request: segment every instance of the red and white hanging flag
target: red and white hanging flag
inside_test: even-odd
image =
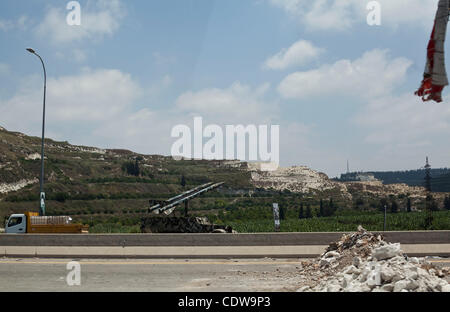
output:
[[[429,42],[427,50],[427,60],[423,80],[420,88],[415,94],[422,97],[423,101],[431,101],[442,102],[442,92],[445,86],[449,85],[445,67],[445,59],[444,48],[448,22],[449,18],[450,0],[439,0],[438,8],[430,41]]]

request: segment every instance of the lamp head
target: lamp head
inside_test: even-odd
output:
[[[34,50],[31,48],[27,48],[26,50],[31,53],[34,54],[35,54],[35,50]]]

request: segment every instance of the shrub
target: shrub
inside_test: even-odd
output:
[[[54,196],[50,197],[59,202],[64,202],[68,199],[69,199],[70,196],[67,193],[59,192],[58,193],[57,192]]]
[[[444,209],[449,210],[450,210],[450,196],[446,196],[444,200]]]

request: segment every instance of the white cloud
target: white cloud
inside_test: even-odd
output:
[[[421,99],[411,94],[393,95],[384,96],[374,99],[360,112],[352,120],[363,135],[361,146],[368,156],[364,159],[365,167],[374,170],[400,170],[418,168],[424,164],[426,156],[430,156],[433,167],[448,167],[448,155],[450,155],[450,146],[445,144],[450,136],[450,106],[445,103],[423,103]]]
[[[368,98],[385,94],[389,94],[397,86],[401,85],[404,80],[408,69],[412,64],[410,60],[403,58],[389,59],[388,50],[380,50],[376,49],[365,53],[359,58],[353,61],[349,60],[340,60],[330,65],[324,65],[316,69],[308,71],[294,73],[286,77],[278,86],[278,90],[282,97],[290,99],[299,99],[332,95],[333,96],[353,96],[361,98]]]
[[[149,86],[147,86],[144,90],[144,96],[146,99],[147,103],[158,102],[160,102],[164,96],[165,95],[167,94],[173,85],[174,80],[172,76],[168,74],[164,75],[159,80],[155,81]]]
[[[41,37],[50,38],[51,41],[56,44],[60,43],[77,42],[85,39],[96,40],[103,38],[105,36],[112,36],[119,28],[121,22],[125,15],[125,10],[120,0],[99,0],[94,7],[87,5],[81,7],[81,26],[68,26],[66,18],[69,11],[54,7],[49,9],[43,21],[37,27],[36,33]]]
[[[160,87],[163,91],[170,86],[172,78],[168,75],[162,77],[154,85],[143,87],[129,74],[113,69],[91,69],[85,68],[78,74],[69,76],[53,77],[48,77],[47,92],[46,133],[48,137],[59,140],[67,140],[72,143],[109,148],[125,148],[144,153],[157,153],[169,155],[172,142],[170,134],[171,128],[175,125],[186,121],[186,115],[169,112],[156,112],[141,107]],[[14,96],[4,100],[0,99],[0,125],[8,129],[23,132],[30,135],[40,135],[42,110],[42,98],[43,94],[42,79],[41,75],[33,75],[24,79]]]
[[[402,25],[409,26],[417,26],[423,27],[431,32],[435,15],[437,8],[438,1],[432,0],[377,0],[380,2],[382,11],[382,23],[385,23],[390,26],[394,27],[398,27]]]
[[[24,16],[19,17],[19,19],[18,19],[16,24],[18,28],[23,30],[27,28],[28,21],[29,21],[27,16],[23,15]]]
[[[16,20],[4,20],[0,19],[0,30],[4,31],[19,30],[26,30],[28,26],[28,22],[29,22],[28,18],[26,15],[22,15]]]
[[[315,46],[311,42],[304,40],[299,40],[290,47],[288,49],[284,49],[275,55],[266,60],[264,64],[265,68],[276,70],[283,70],[295,66],[299,66],[303,65],[312,60],[316,59],[324,50]]]
[[[188,124],[192,121],[191,117],[182,116],[178,114],[165,111],[153,111],[147,108],[145,108],[117,116],[103,123],[97,126],[92,133],[93,139],[105,146],[111,148],[125,148],[137,152],[145,154],[157,154],[170,156],[171,146],[175,141],[171,136],[172,127],[179,124]]]
[[[366,5],[360,1],[354,0],[318,0],[314,1],[306,0],[268,0],[271,4],[284,10],[291,16],[297,19],[311,30],[342,30],[347,29],[354,23],[356,16],[361,14],[355,14],[355,9],[356,9]]]
[[[317,1],[313,1],[309,11],[304,16],[305,22],[310,28],[320,30],[328,30],[332,29],[337,30],[347,29],[352,25],[354,13],[351,1],[346,0],[344,1],[337,0],[332,2],[324,0],[319,0]]]
[[[74,49],[73,52],[73,56],[75,61],[79,63],[80,63],[84,62],[87,58],[87,55],[85,51],[78,49]]]
[[[48,80],[48,95],[49,103],[59,103],[54,106],[54,115],[60,120],[89,120],[93,121],[106,120],[123,111],[140,96],[142,92],[141,87],[133,80],[129,74],[122,73],[118,70],[93,70],[85,69],[80,75]]]
[[[250,121],[254,118],[266,117],[268,118],[272,116],[276,105],[272,105],[265,100],[264,97],[271,86],[266,83],[256,88],[252,88],[239,82],[235,82],[229,87],[225,89],[216,88],[206,89],[196,92],[186,92],[179,97],[176,102],[176,107],[183,111],[203,115],[227,116],[231,125],[237,117],[241,118],[245,118]]]
[[[139,97],[142,92],[141,88],[129,75],[116,70],[95,70],[85,69],[79,75],[48,79],[47,88],[47,116],[50,124],[59,125],[90,123],[94,124],[104,122],[127,111]],[[42,105],[42,78],[33,77],[25,82],[14,96],[0,105],[0,115],[5,126],[14,129],[23,129],[24,125],[28,125],[30,130],[39,128],[40,119],[35,117],[41,115]]]
[[[64,61],[68,61],[78,63],[84,63],[88,58],[88,53],[86,50],[78,49],[71,49],[66,52],[58,51],[55,54],[57,58]]]
[[[312,134],[313,126],[298,122],[290,123],[284,123],[280,128],[280,156],[281,162],[286,164],[293,165],[306,164],[308,160],[308,156],[313,152],[310,146],[309,139],[310,135]]]
[[[291,16],[297,19],[306,26],[309,30],[335,30],[340,31],[348,29],[358,23],[366,23],[366,18],[369,12],[366,7],[369,1],[353,0],[317,0],[313,1],[307,0],[268,0],[270,4],[282,9]],[[381,4],[382,26],[396,27],[403,26],[415,26],[426,27],[426,29],[431,29],[432,23],[437,7],[437,1],[433,0],[377,0]]]
[[[423,103],[421,99],[411,94],[405,94],[398,96],[394,96],[380,97],[371,101],[364,110],[357,115],[354,120],[356,124],[364,128],[369,129],[369,134],[365,137],[365,141],[369,143],[384,144],[422,144],[437,136],[450,137],[450,106],[447,104],[433,104]]]
[[[284,163],[292,164],[305,162],[310,152],[307,140],[309,133],[309,127],[301,123],[278,123],[279,115],[271,111],[272,104],[267,99],[269,85],[265,84],[253,88],[237,82],[224,89],[215,88],[194,92],[186,92],[168,109],[156,111],[137,105],[151,92],[156,92],[152,86],[143,88],[128,74],[115,70],[99,69],[95,70],[84,69],[80,74],[54,78],[50,77],[48,81],[47,106],[47,136],[59,140],[67,140],[72,143],[107,148],[124,148],[146,154],[157,154],[170,155],[171,146],[177,140],[171,137],[172,127],[181,124],[187,125],[192,129],[193,115],[204,116],[204,125],[215,124],[222,126],[227,124],[262,125],[281,125],[280,134],[282,151],[280,155]],[[26,79],[13,97],[0,102],[1,125],[8,129],[24,132],[33,135],[40,135],[42,107],[42,76],[36,75]],[[172,78],[166,75],[154,84],[163,89],[170,85]]]
[[[0,30],[5,31],[7,31],[11,29],[12,28],[12,24],[11,21],[4,20],[0,20]]]

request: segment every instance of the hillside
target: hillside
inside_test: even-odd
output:
[[[404,184],[415,187],[417,186],[419,187],[424,186],[425,169],[417,169],[419,170],[396,171],[363,172],[359,174],[369,174],[374,176],[374,178],[382,182],[387,185],[390,184]],[[432,190],[435,192],[450,192],[450,169],[446,168],[436,168],[430,170],[431,176],[432,177],[431,184]],[[342,174],[340,181],[350,180],[356,173]]]
[[[146,211],[149,198],[165,198],[184,191],[179,182],[183,174],[186,178],[186,188],[211,181],[225,181],[231,194],[234,189],[245,190],[251,188],[250,175],[247,171],[226,162],[210,161],[176,161],[169,157],[154,155],[141,155],[125,150],[105,150],[89,147],[71,145],[67,142],[58,142],[46,139],[45,187],[48,214],[69,214],[78,217],[88,216],[93,219],[105,219],[106,216],[119,215],[135,216]],[[11,213],[28,210],[36,211],[38,203],[40,162],[40,139],[0,128],[0,219]],[[136,176],[127,172],[127,165],[136,163],[138,158],[139,174]],[[197,206],[194,202],[192,208],[196,210]]]
[[[46,209],[48,215],[71,215],[75,221],[89,224],[99,231],[137,231],[141,217],[147,215],[148,199],[164,199],[180,193],[189,188],[208,182],[225,182],[225,186],[190,202],[191,213],[198,215],[209,216],[219,222],[224,219],[224,214],[246,209],[261,211],[255,218],[271,211],[271,204],[276,201],[291,214],[298,215],[298,209],[303,204],[311,206],[314,212],[318,211],[320,200],[332,200],[337,210],[356,209],[377,209],[381,198],[398,198],[400,206],[404,208],[406,195],[412,196],[415,209],[421,209],[424,196],[422,188],[411,188],[405,185],[384,186],[359,183],[343,183],[330,180],[325,174],[303,167],[280,168],[274,171],[262,171],[251,164],[237,161],[174,160],[170,157],[155,155],[140,155],[127,150],[106,150],[90,147],[72,145],[67,142],[59,142],[47,139],[45,143],[46,147],[45,175]],[[0,221],[12,213],[38,210],[40,159],[40,138],[32,137],[0,128]],[[187,185],[183,188],[180,182],[185,175]]]

